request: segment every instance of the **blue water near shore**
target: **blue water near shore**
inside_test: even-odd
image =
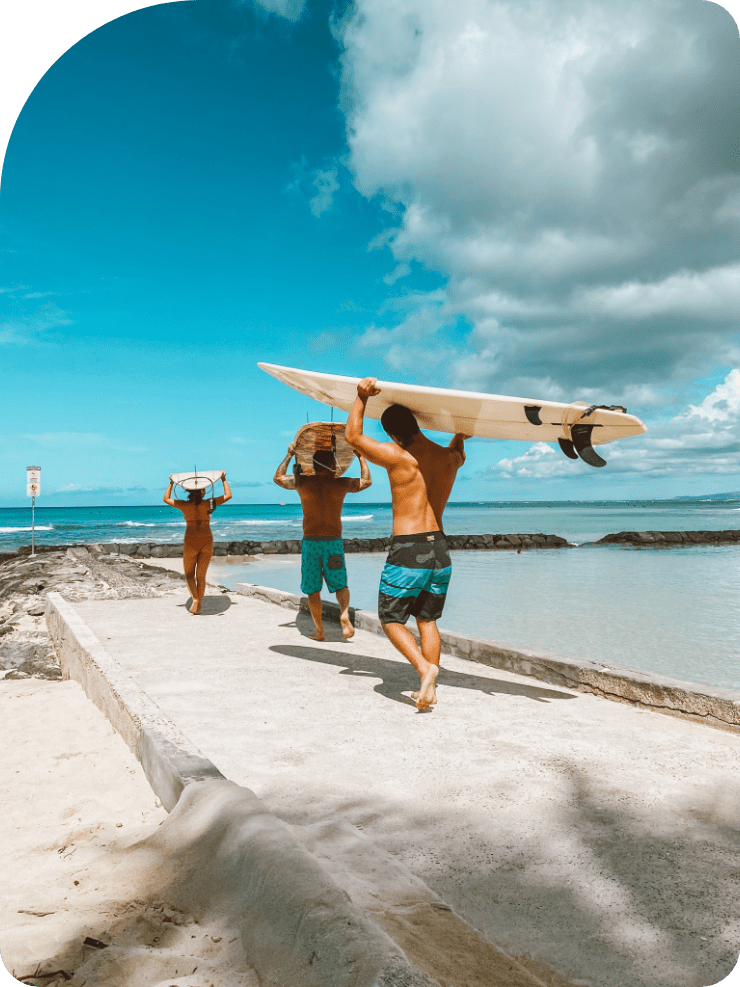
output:
[[[477,503],[448,504],[445,514],[445,530],[451,534],[540,532],[560,535],[577,544],[597,540],[607,534],[624,530],[719,530],[740,527],[740,500],[725,501],[685,502],[680,501]],[[140,542],[175,543],[182,540],[185,525],[180,512],[161,503],[153,506],[125,507],[36,508],[36,542],[50,544]],[[215,512],[211,523],[216,541],[292,539],[301,537],[301,507],[297,501],[283,505],[224,505]],[[343,517],[345,537],[378,537],[391,532],[391,505],[356,502],[347,500]],[[0,508],[0,551],[11,551],[31,542],[31,508]]]
[[[669,549],[636,549],[625,546],[582,547],[576,550],[540,550],[521,552],[452,551],[453,575],[440,627],[497,642],[656,673],[676,679],[740,690],[740,546],[695,546]],[[213,565],[218,580],[232,588],[239,582],[256,583],[295,593],[300,592],[300,561],[294,556],[271,556],[250,565]],[[352,605],[376,612],[379,577],[385,558],[379,553],[346,556]],[[332,599],[325,588],[322,596]]]
[[[453,580],[441,626],[487,639],[655,672],[674,678],[740,689],[740,546],[695,546],[666,549],[637,549],[619,546],[591,548],[584,544],[621,530],[720,530],[740,528],[740,501],[679,501],[480,503],[450,504],[444,516],[448,533],[555,533],[582,547],[577,550],[538,550],[527,552],[453,552]],[[180,513],[163,505],[135,507],[36,508],[36,543],[57,544],[109,542],[180,542],[185,529]],[[217,511],[211,524],[217,541],[301,538],[300,504],[282,505],[226,505]],[[217,566],[218,577],[228,585],[243,581],[299,592],[300,568],[296,558],[281,556],[244,566]],[[375,611],[382,555],[348,555],[348,568],[353,605]],[[391,510],[387,504],[347,503],[344,516],[344,537],[378,537],[391,533]],[[0,552],[30,543],[30,509],[0,509]]]

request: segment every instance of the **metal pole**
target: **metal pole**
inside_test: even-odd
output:
[[[32,498],[32,548],[31,557],[35,557],[35,495]]]

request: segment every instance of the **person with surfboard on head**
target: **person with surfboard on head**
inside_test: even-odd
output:
[[[451,561],[442,526],[442,516],[459,469],[465,461],[464,441],[467,436],[457,433],[446,448],[423,436],[412,412],[401,404],[390,405],[381,415],[381,424],[393,442],[380,442],[363,435],[365,408],[369,398],[380,393],[376,378],[367,377],[357,385],[357,395],[345,429],[346,439],[357,453],[387,470],[392,493],[393,531],[390,551],[380,580],[378,613],[385,633],[393,645],[415,668],[420,678],[420,690],[412,695],[419,709],[426,709],[436,703],[435,685],[439,668],[441,644],[436,622],[441,617],[451,574]],[[415,617],[419,631],[421,648],[405,625],[410,616]]]
[[[213,537],[210,527],[210,517],[214,509],[232,498],[232,494],[224,471],[221,475],[224,489],[224,496],[204,500],[203,489],[189,490],[186,502],[172,498],[172,489],[175,482],[171,474],[169,481],[169,485],[163,499],[165,503],[181,511],[186,519],[186,529],[183,546],[183,564],[185,577],[192,599],[190,613],[198,616],[201,612],[202,601],[205,594],[207,569],[213,555]]]
[[[342,538],[341,511],[346,494],[368,489],[372,482],[369,469],[363,457],[358,455],[361,469],[361,478],[338,478],[336,452],[332,449],[315,449],[312,458],[315,475],[305,475],[298,470],[294,476],[286,476],[287,465],[297,450],[295,443],[291,443],[286,456],[275,473],[274,482],[287,490],[296,490],[300,496],[303,512],[303,536],[301,556],[301,591],[307,595],[311,614],[315,625],[314,640],[324,641],[322,613],[321,590],[324,580],[329,591],[336,594],[340,610],[340,620],[344,638],[349,639],[355,634],[349,618],[349,593]]]

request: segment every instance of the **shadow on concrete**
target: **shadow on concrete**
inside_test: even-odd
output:
[[[402,692],[418,688],[418,678],[410,664],[361,654],[324,649],[317,643],[316,647],[305,645],[273,645],[269,650],[288,656],[335,666],[343,668],[340,674],[377,678],[381,680],[379,684],[374,685],[373,690],[386,698],[415,708],[416,704]],[[577,697],[574,693],[510,682],[482,676],[454,671],[441,667],[436,684],[478,691],[488,695],[512,695],[521,696],[539,702],[548,702],[552,700],[569,700]]]
[[[740,806],[740,786],[717,785],[706,790],[698,779],[689,810],[680,792],[670,792],[651,803],[618,791],[585,760],[544,757],[535,770],[546,773],[553,787],[565,786],[569,798],[557,819],[537,812],[538,799],[531,799],[526,777],[518,788],[501,785],[502,813],[482,816],[471,806],[360,796],[338,798],[307,783],[298,796],[275,785],[261,796],[285,822],[298,826],[329,818],[346,819],[420,877],[469,923],[512,956],[528,954],[581,984],[603,987],[709,987],[728,976],[738,961],[740,917],[737,846],[740,835],[740,815],[731,815],[729,802]],[[531,805],[531,821],[510,815],[516,803]]]
[[[205,596],[202,603],[200,616],[210,616],[222,614],[232,606],[231,601],[228,596]],[[189,609],[192,605],[192,597],[190,597],[185,604],[178,605]]]

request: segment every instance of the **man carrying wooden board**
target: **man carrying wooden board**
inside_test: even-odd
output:
[[[390,551],[380,582],[378,612],[385,633],[391,642],[420,675],[420,690],[412,695],[419,709],[426,709],[436,703],[435,685],[440,663],[440,639],[436,621],[441,617],[451,574],[451,560],[442,527],[442,516],[459,469],[465,461],[464,434],[455,434],[448,447],[441,447],[423,435],[412,412],[403,406],[394,403],[383,412],[380,423],[393,442],[379,442],[362,434],[365,408],[369,398],[380,393],[376,378],[367,377],[357,385],[357,396],[345,427],[345,437],[358,454],[387,470],[391,488],[393,512],[393,534]],[[415,617],[419,631],[421,649],[405,624],[410,616]]]
[[[286,456],[275,473],[274,482],[287,490],[296,490],[300,496],[303,512],[303,537],[301,559],[301,591],[308,596],[309,608],[315,624],[314,640],[323,641],[324,637],[320,591],[325,579],[328,590],[336,595],[340,610],[340,620],[344,638],[349,640],[355,633],[349,618],[350,597],[343,549],[341,513],[346,494],[367,489],[372,481],[366,461],[360,456],[361,475],[359,479],[338,477],[336,455],[331,449],[317,449],[313,454],[314,475],[286,476],[287,465],[295,452],[295,443],[291,443]]]

